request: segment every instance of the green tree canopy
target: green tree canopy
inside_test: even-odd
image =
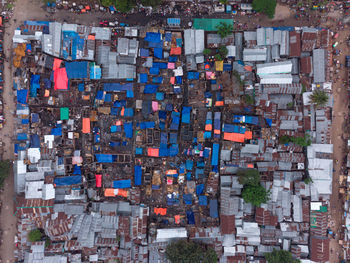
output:
[[[218,34],[221,38],[225,38],[227,36],[232,33],[233,30],[233,26],[230,24],[222,22],[221,21],[219,25],[217,25],[216,29],[218,30]]]
[[[104,7],[115,6],[116,8],[116,9],[123,13],[126,13],[130,11],[136,4],[135,0],[99,0],[101,1],[101,5],[106,6]],[[154,2],[159,0],[143,0],[145,1]]]
[[[245,94],[244,99],[245,103],[249,105],[254,105],[255,102],[254,97],[248,94]]]
[[[276,0],[254,0],[252,4],[253,9],[257,12],[266,14],[271,20],[274,17],[276,5]]]
[[[215,251],[211,248],[207,248],[199,243],[189,242],[185,240],[179,240],[179,241],[169,244],[166,249],[166,256],[170,261],[172,263],[184,263],[182,262],[191,263],[217,263],[217,255]]]
[[[299,260],[293,259],[291,252],[283,250],[277,250],[273,249],[273,252],[269,253],[265,253],[265,257],[268,263],[282,263],[280,262],[287,263],[298,263],[301,261]]]
[[[162,1],[160,0],[142,0],[140,1],[143,6],[150,6],[155,7],[160,5]]]
[[[291,142],[297,145],[304,147],[310,146],[311,144],[311,140],[309,135],[307,134],[306,133],[304,137],[294,137],[286,135],[281,136],[279,139],[279,143],[282,144],[286,144],[290,142]]]
[[[206,56],[210,55],[212,51],[210,51],[212,50],[207,48],[203,50],[203,54]]]
[[[4,184],[5,179],[8,177],[10,171],[11,163],[9,161],[5,160],[6,161],[0,161],[0,187],[2,188]]]
[[[260,176],[258,170],[254,169],[239,169],[237,173],[237,174],[239,177],[238,179],[239,183],[245,186],[248,185],[259,185],[260,181]]]
[[[270,192],[265,189],[264,187],[259,184],[257,185],[248,185],[244,187],[242,192],[242,196],[245,202],[250,203],[255,206],[260,207],[261,203],[265,203],[269,200],[269,196]]]
[[[221,57],[225,58],[228,54],[228,48],[227,50],[226,46],[223,45],[219,47],[218,52],[221,56]]]
[[[328,94],[323,90],[314,90],[312,94],[310,95],[310,99],[312,103],[316,105],[318,107],[322,107],[326,105],[329,99]]]
[[[31,230],[28,235],[28,238],[30,242],[33,242],[40,241],[43,235],[42,234],[40,230],[38,229],[33,229],[35,230]]]

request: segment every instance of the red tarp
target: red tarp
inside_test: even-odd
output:
[[[148,148],[148,156],[155,157],[159,157],[159,149],[157,148]]]
[[[90,133],[90,118],[83,118],[82,132],[85,133]]]
[[[54,72],[55,70],[60,68],[62,60],[55,58],[54,57],[53,70]]]
[[[95,175],[96,179],[96,187],[99,187],[99,189],[102,185],[102,175],[101,174],[97,174]]]
[[[171,48],[170,55],[181,55],[181,47],[177,47],[175,48]]]
[[[165,216],[167,212],[167,208],[154,208],[154,212],[155,214]]]
[[[57,90],[67,90],[68,88],[68,79],[67,75],[66,68],[59,68],[54,71],[54,89]]]

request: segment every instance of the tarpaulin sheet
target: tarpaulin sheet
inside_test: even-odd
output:
[[[168,61],[170,62],[174,62],[172,63],[177,62],[178,57],[176,56],[169,56]]]
[[[144,90],[144,94],[152,94],[156,93],[158,89],[158,85],[155,85],[149,84],[145,86]]]
[[[175,78],[176,80],[177,85],[178,84],[182,84],[183,80],[182,82],[182,77],[180,76],[176,76]]]
[[[53,70],[54,72],[55,70],[60,68],[62,61],[61,59],[55,58],[54,57]]]
[[[160,33],[150,32],[146,32],[146,38],[145,36],[144,40],[149,42],[160,43],[161,41],[161,35]]]
[[[159,110],[161,111],[158,111],[159,120],[160,119],[164,119],[165,120],[167,116],[167,112],[165,111]]]
[[[85,84],[83,83],[79,83],[78,86],[78,90],[81,92],[83,92],[85,88]]]
[[[69,118],[69,108],[65,107],[64,108],[60,108],[60,120],[68,120]]]
[[[133,83],[119,84],[121,83],[104,83],[104,87],[103,85],[104,91],[112,91],[116,92],[125,91],[132,91],[133,87]]]
[[[144,154],[143,153],[143,148],[135,148],[135,154],[140,155]]]
[[[174,144],[178,143],[177,142],[177,135],[178,137],[177,133],[170,133],[169,139],[169,143]]]
[[[150,74],[153,75],[158,75],[159,73],[159,68],[155,67],[151,67],[150,70]]]
[[[30,97],[37,97],[37,90],[40,89],[40,83],[39,85],[40,77],[42,76],[38,75],[34,75],[34,73],[31,77],[30,84]]]
[[[130,122],[131,123],[127,122],[123,124],[124,128],[125,136],[127,138],[132,138],[133,136],[133,124]]]
[[[187,205],[192,205],[192,194],[184,194],[183,197],[184,203]]]
[[[142,171],[141,166],[137,165],[135,165],[134,170],[134,184],[137,186],[141,185],[142,181]]]
[[[97,162],[102,163],[113,163],[114,159],[115,161],[116,156],[111,154],[95,154],[95,156],[97,160]]]
[[[101,174],[97,174],[95,175],[96,183],[96,187],[100,188],[102,185],[102,175]]]
[[[71,185],[80,184],[82,181],[82,176],[80,175],[74,175],[76,176],[71,176],[56,178],[54,180],[54,184],[57,186],[67,186]]]
[[[169,149],[169,156],[172,156],[173,157],[177,155],[179,151],[178,146],[177,144],[173,144]]]
[[[154,211],[154,212],[156,215],[160,215],[165,216],[167,212],[167,208],[156,208],[155,206]]]
[[[189,124],[190,122],[190,117],[191,109],[193,108],[189,107],[183,107],[182,112],[182,123],[184,123]]]
[[[163,49],[161,48],[154,48],[154,56],[157,58],[162,59],[163,57]]]
[[[239,133],[244,134],[246,132],[246,128],[238,125],[228,124],[224,124],[223,126],[223,130],[224,132],[233,133]]]
[[[88,62],[86,61],[75,61],[73,62],[66,62],[65,64],[67,72],[68,79],[79,79],[88,78]]]
[[[157,148],[148,148],[147,151],[148,156],[155,157],[159,157],[159,149]]]
[[[167,63],[161,62],[153,62],[153,66],[151,67],[156,68],[163,69],[167,69]]]
[[[143,57],[148,57],[149,55],[149,51],[150,50],[146,49],[141,48],[140,51],[140,56]]]
[[[187,210],[186,213],[187,219],[187,223],[193,225],[195,224],[195,219],[194,214],[192,210]]]
[[[217,199],[211,199],[209,203],[210,209],[210,217],[214,218],[218,218],[218,203]]]
[[[131,186],[131,180],[129,179],[127,180],[121,180],[113,181],[113,188],[117,188],[121,189],[130,188]]]
[[[206,206],[207,206],[207,196],[203,195],[200,195],[199,198],[199,205]]]
[[[30,135],[30,147],[33,148],[40,148],[40,139],[39,135],[35,134],[31,134],[33,135]]]
[[[181,47],[174,47],[176,48],[171,48],[170,53],[170,55],[181,55],[181,50],[182,52]]]
[[[163,81],[163,77],[157,76],[158,77],[153,77],[152,79],[152,83],[159,84],[161,84]]]
[[[74,165],[73,175],[81,175],[82,174],[81,169],[81,167],[77,165]]]
[[[90,127],[90,118],[83,118],[82,128],[82,132],[85,133],[89,133],[91,132]]]
[[[17,90],[17,103],[26,104],[27,104],[27,102],[28,90]]]
[[[186,170],[192,170],[193,168],[193,161],[191,160],[186,160]]]
[[[218,165],[219,155],[219,144],[215,143],[213,145],[213,149],[212,158],[211,165],[216,166]]]
[[[21,124],[29,124],[29,119],[21,119]]]
[[[66,68],[59,68],[54,71],[54,84],[55,82],[54,89],[57,90],[67,90],[68,88],[68,79],[67,75]]]
[[[155,128],[155,122],[141,122],[139,125],[140,129]]]
[[[204,184],[200,184],[196,186],[196,193],[197,195],[201,195],[203,193],[204,189]]]
[[[140,73],[139,78],[139,83],[147,83],[148,81],[148,75],[145,73]]]
[[[178,130],[179,125],[180,121],[180,113],[178,112],[173,111],[171,115],[172,119],[171,125],[170,126],[170,130]]]
[[[62,136],[62,128],[58,127],[54,128],[52,128],[51,133],[51,135],[60,136]]]
[[[167,144],[167,133],[163,132],[161,132],[160,143],[163,144]]]
[[[191,80],[198,80],[199,78],[199,72],[188,72],[188,79]]]
[[[259,121],[257,116],[252,116],[238,115],[234,115],[233,120],[234,123],[245,123],[257,125]]]
[[[245,139],[245,135],[244,134],[236,133],[230,133],[224,132],[224,140],[232,141],[236,142],[240,142],[243,143]]]

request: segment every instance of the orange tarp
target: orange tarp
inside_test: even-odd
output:
[[[214,134],[220,134],[222,132],[220,130],[214,129]]]
[[[68,88],[68,79],[67,75],[66,68],[59,68],[54,71],[54,89],[57,90],[67,90]]]
[[[122,189],[114,189],[115,194],[119,196],[121,196],[127,198],[128,196],[128,190]]]
[[[211,131],[212,129],[212,124],[206,124],[205,127],[205,131]]]
[[[252,131],[246,131],[244,135],[245,135],[245,139],[248,139],[246,140],[251,139],[252,139]]]
[[[88,35],[88,40],[95,40],[95,36],[93,35]]]
[[[104,196],[109,197],[114,197],[115,196],[114,191],[114,189],[112,188],[107,188],[106,190],[105,188]]]
[[[180,215],[175,215],[174,217],[176,225],[177,224],[181,223],[180,222]]]
[[[90,133],[90,118],[83,118],[82,132],[85,133]]]
[[[181,55],[181,47],[177,47],[175,48],[171,48],[170,55]]]
[[[148,148],[148,156],[155,157],[159,157],[159,149],[157,148]]]
[[[167,208],[154,208],[154,212],[155,214],[165,216],[167,212]]]
[[[253,69],[252,66],[244,66],[244,69],[248,71],[252,72]]]
[[[224,101],[216,101],[215,106],[224,106]]]
[[[224,135],[224,140],[227,140],[237,142],[242,142],[243,144],[245,137],[245,135],[244,134],[236,133],[229,133],[225,132]]]
[[[54,58],[53,69],[54,72],[55,70],[60,68],[62,60],[58,59],[59,58]]]
[[[254,165],[252,164],[247,164],[247,168],[254,168]]]

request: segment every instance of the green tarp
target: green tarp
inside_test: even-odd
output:
[[[63,120],[68,120],[69,118],[69,108],[65,108],[67,107],[63,108],[60,108],[60,119]]]
[[[196,29],[202,29],[206,31],[217,31],[217,27],[221,22],[229,24],[233,26],[233,19],[202,19],[196,18],[194,19],[193,28]]]

